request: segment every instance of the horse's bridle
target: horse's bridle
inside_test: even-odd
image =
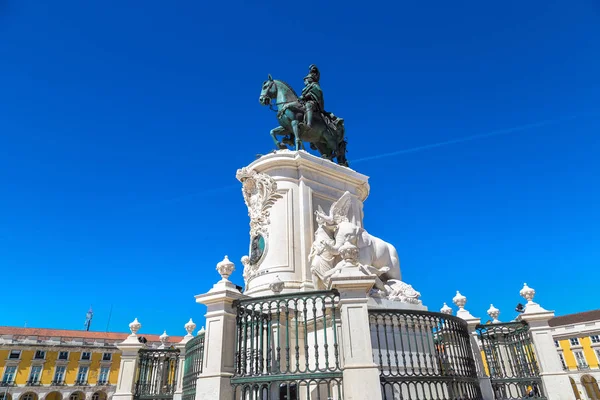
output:
[[[269,99],[269,109],[274,112],[278,113],[280,110],[274,109],[273,106],[285,105],[286,104],[294,103],[296,101],[288,101],[282,102],[276,103],[278,102],[273,103],[272,101],[274,101],[268,96],[264,96]],[[270,93],[269,92],[273,86],[275,81],[271,79],[269,87],[265,90],[266,93]],[[300,99],[296,100],[299,101],[299,100]]]

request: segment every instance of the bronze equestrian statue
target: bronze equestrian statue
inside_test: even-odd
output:
[[[269,75],[267,80],[263,84],[259,100],[261,104],[277,107],[277,118],[280,125],[270,131],[277,149],[286,149],[288,145],[295,145],[295,150],[304,149],[303,141],[309,142],[311,148],[319,151],[322,157],[331,161],[335,158],[338,164],[348,166],[346,155],[346,141],[344,137],[344,120],[331,113],[326,112],[324,108],[324,99],[322,90],[320,86],[320,72],[314,64],[309,67],[309,73],[304,79],[305,86],[299,98],[292,88],[286,83],[279,80],[275,80]],[[277,136],[285,136],[281,143]]]

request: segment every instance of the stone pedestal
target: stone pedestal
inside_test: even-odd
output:
[[[356,198],[350,210],[350,216],[358,225],[362,226],[363,214],[362,203],[369,194],[368,177],[354,171],[302,151],[294,152],[285,150],[263,156],[238,172],[237,177],[243,184],[244,198],[248,207],[251,221],[250,248],[248,257],[243,260],[246,283],[244,294],[251,296],[272,295],[269,285],[277,274],[285,284],[284,293],[305,290],[312,290],[313,286],[308,259],[314,235],[317,228],[315,212],[320,205],[325,211],[347,191]]]
[[[494,400],[495,398],[491,384],[490,378],[486,375],[483,360],[482,350],[477,339],[478,335],[476,331],[476,326],[480,323],[481,319],[473,317],[465,320],[467,323],[470,335],[470,340],[474,359],[476,364],[476,368],[482,394],[483,400]]]
[[[137,334],[133,333],[123,342],[117,344],[117,348],[121,351],[121,356],[118,380],[116,391],[113,396],[113,400],[132,400],[138,361],[138,351],[143,348],[143,344],[139,343]]]
[[[540,376],[542,379],[546,396],[550,400],[565,400],[573,398],[573,392],[567,372],[564,371],[555,347],[554,341],[548,321],[554,317],[554,312],[545,310],[536,303],[530,302],[527,305],[524,313],[520,315],[520,319],[527,322],[530,327],[530,332],[534,346],[536,355],[540,370]]]
[[[196,301],[207,306],[205,342],[204,347],[203,370],[198,379],[196,387],[196,400],[215,399],[230,399],[233,395],[230,379],[234,372],[236,317],[235,310],[232,303],[237,299],[244,297],[229,280],[223,277],[208,293],[196,296]]]
[[[343,387],[344,399],[349,400],[382,399],[378,367],[373,361],[373,357],[368,310],[368,294],[375,282],[375,278],[361,273],[358,268],[348,267],[332,277],[332,287],[340,292],[340,312],[342,335]]]

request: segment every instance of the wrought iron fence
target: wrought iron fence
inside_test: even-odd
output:
[[[546,398],[543,392],[541,379],[528,324],[524,321],[516,322],[478,325],[476,329],[482,346],[486,372],[489,376],[494,393],[497,400],[520,399],[527,397],[542,399]]]
[[[383,400],[393,400],[397,399],[416,400],[434,399],[439,400],[461,399],[468,400],[482,398],[468,330],[466,322],[457,317],[431,312],[407,310],[370,310],[369,315],[374,360],[379,367]]]
[[[338,307],[339,295],[336,291],[315,291],[239,300],[235,304],[237,311],[235,366],[235,372],[231,382],[234,388],[234,399],[257,400],[285,399],[286,400],[305,399],[342,400],[342,372],[340,362],[339,334],[340,320]]]
[[[204,349],[204,344],[205,340],[204,333],[199,333],[196,337],[190,340],[186,345],[185,350],[185,356],[183,376],[183,400],[195,400],[196,386],[198,377],[202,372]]]
[[[180,352],[178,349],[141,349],[138,354],[138,368],[136,376],[137,377],[134,392],[134,399],[139,400],[168,400],[172,399],[176,385],[178,359]]]

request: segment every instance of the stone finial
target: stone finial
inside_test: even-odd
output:
[[[167,342],[169,337],[167,334],[166,329],[161,336],[160,334],[159,340],[160,338],[161,345],[163,348],[167,347]]]
[[[520,295],[528,301],[528,303],[533,303],[533,299],[536,293],[534,289],[529,287],[528,287],[527,283],[522,284],[524,285],[523,287],[520,291]]]
[[[489,310],[488,308],[487,313],[492,319],[492,323],[500,323],[500,321],[498,319],[499,313],[500,315],[500,310],[493,306],[493,304],[491,304]]]
[[[359,253],[359,249],[353,244],[347,241],[339,248],[339,252],[343,260],[353,265],[357,264],[358,260]]]
[[[274,280],[270,283],[269,287],[276,295],[282,292],[283,289],[285,285],[286,284],[282,281],[281,281],[278,275],[275,275]]]
[[[194,336],[192,334],[196,327],[196,325],[193,321],[191,317],[190,319],[184,326],[185,330],[186,330],[188,335],[190,336]]]
[[[227,255],[225,255],[223,260],[217,264],[216,268],[219,273],[221,276],[223,281],[228,281],[229,276],[232,274],[235,269],[235,267],[233,263],[229,260]]]
[[[205,334],[206,330],[205,332],[205,328],[203,325],[199,331],[198,330],[197,336]]]
[[[129,324],[129,328],[132,336],[136,336],[137,332],[141,329],[141,324],[136,318]]]
[[[441,313],[448,315],[452,315],[453,312],[452,308],[450,308],[444,301],[443,306],[440,310]]]
[[[457,291],[455,296],[453,299],[453,303],[461,310],[463,310],[467,301],[467,298],[464,296],[458,291]]]

